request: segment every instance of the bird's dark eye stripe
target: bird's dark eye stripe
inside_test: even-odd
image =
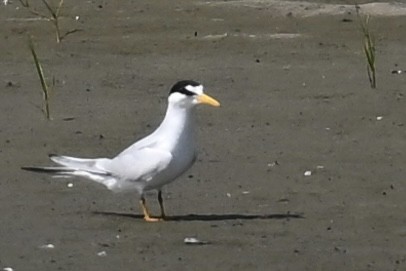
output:
[[[182,89],[178,91],[178,92],[188,96],[192,96],[197,94],[184,88],[182,88]]]

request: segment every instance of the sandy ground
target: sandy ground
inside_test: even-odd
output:
[[[315,1],[311,3],[296,1],[167,1],[77,1],[66,1],[61,22],[62,32],[77,28],[83,30],[68,36],[60,45],[56,44],[52,24],[36,19],[15,1],[0,8],[0,90],[0,177],[0,267],[16,270],[378,270],[406,270],[406,208],[405,199],[406,129],[405,73],[395,74],[393,70],[406,70],[405,5],[389,1],[372,4],[368,1],[359,1],[361,8],[373,14],[371,26],[377,41],[378,88],[373,90],[369,87],[359,25],[350,1]],[[193,79],[204,83],[207,92],[222,102],[220,109],[205,107],[199,109],[200,158],[194,167],[184,176],[164,190],[168,213],[173,221],[153,224],[142,221],[137,194],[113,194],[97,184],[81,180],[56,180],[46,176],[20,171],[21,166],[50,164],[46,154],[53,153],[90,157],[113,156],[159,124],[164,114],[169,87],[179,79]],[[38,53],[49,81],[56,81],[51,102],[52,121],[46,121],[41,110],[42,99],[40,85],[27,45],[27,34],[33,34]],[[184,244],[185,237],[194,237],[209,243],[193,246]],[[148,199],[155,213],[159,210],[153,193]],[[305,171],[311,171],[311,176],[304,176]],[[50,243],[55,248],[43,248]]]

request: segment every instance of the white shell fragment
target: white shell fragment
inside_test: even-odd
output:
[[[102,257],[108,256],[107,255],[106,251],[101,251],[97,253],[97,256]]]
[[[226,193],[226,196],[229,198],[231,198],[231,194],[230,193]]]
[[[67,186],[68,188],[72,188],[73,187],[73,183],[68,183]]]
[[[203,39],[210,40],[217,40],[225,38],[228,36],[228,33],[222,33],[224,34],[211,35],[207,35],[203,37]]]
[[[275,162],[269,163],[266,165],[269,167],[273,167],[279,165],[277,161],[273,161]]]
[[[184,239],[184,243],[188,245],[203,245],[208,244],[208,242],[199,240],[199,239],[192,237],[187,237]]]
[[[378,121],[383,119],[383,116],[377,116],[376,118]]]
[[[46,244],[39,246],[39,248],[44,249],[53,249],[56,247],[54,245],[49,243],[50,244]]]
[[[304,172],[304,176],[311,176],[312,174],[313,173],[309,170],[308,170]]]
[[[10,267],[5,267],[1,270],[6,271],[13,271],[14,269]]]

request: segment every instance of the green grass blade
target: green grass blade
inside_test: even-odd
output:
[[[41,64],[36,53],[35,48],[33,42],[31,38],[29,38],[29,46],[31,53],[33,57],[36,68],[40,81],[43,93],[45,112],[47,119],[50,119],[49,100],[49,93],[48,88],[43,71]]]

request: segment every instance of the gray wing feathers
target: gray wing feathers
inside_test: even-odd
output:
[[[172,159],[172,155],[170,152],[153,148],[146,147],[132,152],[125,152],[112,159],[108,167],[109,172],[113,172],[122,178],[128,181],[134,181],[141,180],[146,181],[163,170],[170,163]]]

